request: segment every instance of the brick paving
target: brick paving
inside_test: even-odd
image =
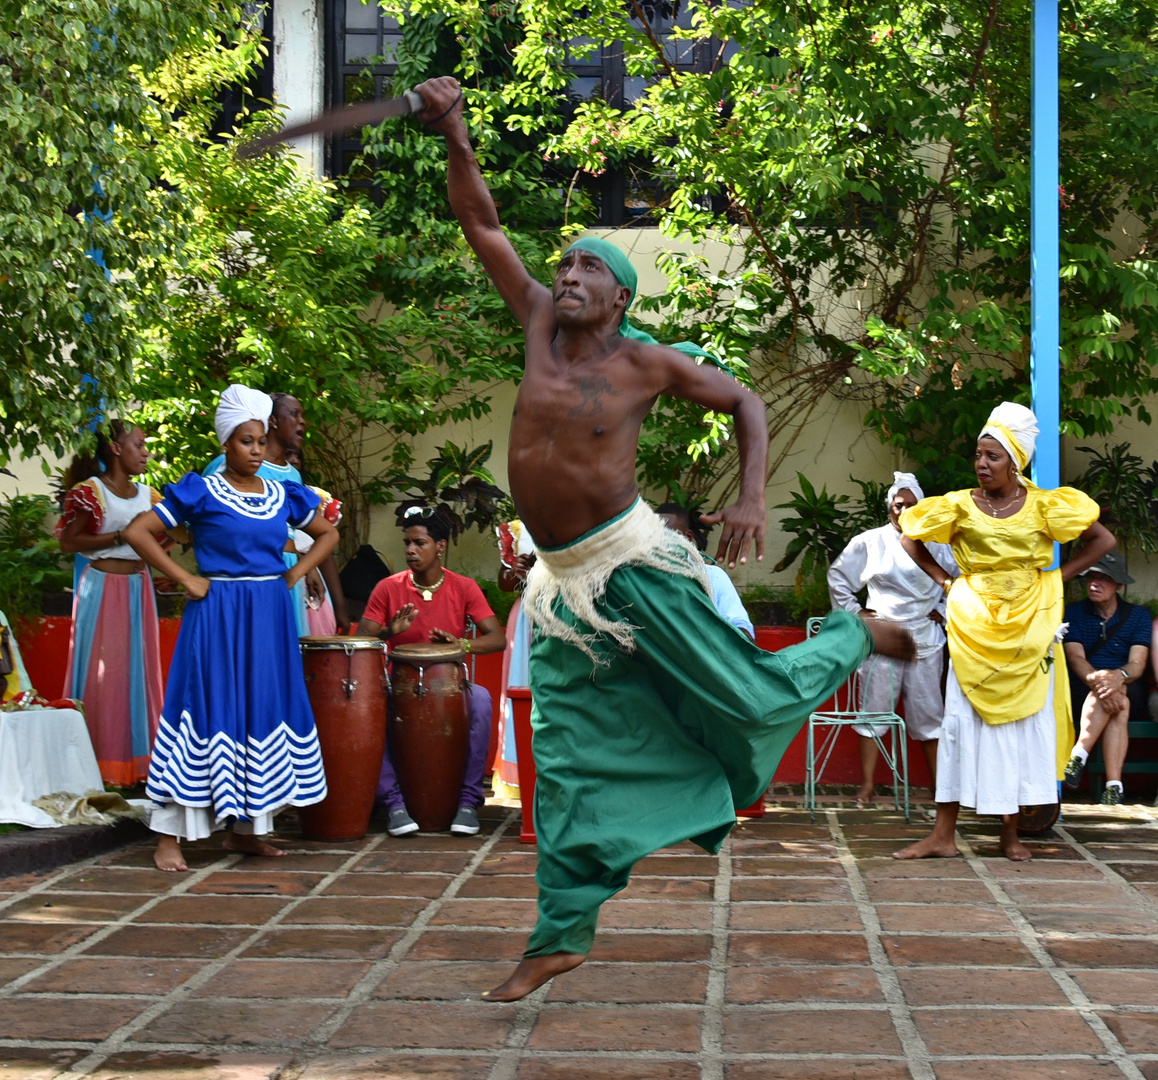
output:
[[[517,842],[518,812],[489,807],[480,837],[418,836],[395,841],[379,832],[347,845],[310,843],[289,836],[290,855],[274,861],[231,855],[211,841],[187,846],[191,874],[155,872],[144,844],[31,878],[0,879],[0,1080],[85,1076],[108,1080],[346,1080],[773,1080],[1158,1080],[1158,815],[1148,807],[1067,807],[1063,825],[1031,843],[1035,861],[1015,866],[997,855],[994,821],[962,822],[963,859],[899,864],[887,855],[928,826],[885,811],[827,810],[816,821],[787,804],[739,827],[718,858],[684,844],[643,860],[627,891],[607,905],[591,961],[516,1005],[488,1005],[478,995],[509,972],[534,918],[534,850]]]

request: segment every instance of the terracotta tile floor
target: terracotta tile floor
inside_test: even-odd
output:
[[[592,960],[519,1004],[498,1006],[479,999],[511,969],[534,917],[534,850],[518,843],[518,812],[489,807],[479,838],[369,836],[362,842],[328,845],[287,837],[289,857],[266,861],[227,854],[214,842],[190,845],[192,873],[173,877],[153,871],[146,844],[41,876],[0,880],[0,1080],[87,1076],[111,1080],[371,1080],[1066,1080],[1158,1079],[1158,813],[1146,807],[1067,807],[1063,825],[1030,843],[1036,860],[1016,866],[996,855],[994,821],[963,821],[961,859],[898,864],[887,853],[928,829],[923,817],[908,825],[892,811],[827,810],[811,821],[798,807],[785,804],[738,828],[718,859],[685,844],[645,859],[627,891],[607,905]]]

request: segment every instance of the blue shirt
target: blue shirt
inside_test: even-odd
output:
[[[1130,648],[1136,644],[1149,648],[1151,642],[1152,620],[1148,610],[1138,605],[1128,605],[1119,598],[1117,610],[1104,624],[1095,605],[1088,598],[1065,607],[1065,621],[1069,624],[1064,642],[1081,644],[1085,648],[1086,657],[1095,670],[1112,670],[1124,667],[1128,661]],[[1124,615],[1126,621],[1107,643],[1104,636],[1121,623]]]
[[[263,492],[253,494],[238,491],[221,476],[204,477],[190,472],[178,482],[165,487],[163,500],[153,508],[169,528],[187,522],[192,528],[194,549],[200,574],[207,576],[248,577],[282,576],[287,569],[282,554],[289,527],[304,528],[315,518],[320,498],[303,485],[290,481],[283,484],[262,478]]]
[[[746,632],[754,638],[754,627],[733,583],[727,573],[719,566],[708,562],[706,568],[713,602],[719,614],[732,625]]]

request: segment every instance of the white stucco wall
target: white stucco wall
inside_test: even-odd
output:
[[[276,101],[286,109],[286,126],[312,120],[320,114],[325,97],[324,40],[323,0],[277,0],[273,8],[273,33],[274,93]],[[306,168],[319,177],[324,173],[324,140],[320,135],[302,137],[290,143]]]

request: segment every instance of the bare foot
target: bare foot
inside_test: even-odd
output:
[[[584,954],[556,953],[522,959],[512,976],[501,985],[480,995],[486,1000],[493,1002],[508,1002],[520,1000],[554,977],[579,966],[586,958]]]
[[[270,844],[251,834],[240,834],[231,830],[227,833],[223,843],[224,849],[228,851],[264,857],[280,857],[286,855],[285,851]]]
[[[873,637],[874,649],[876,653],[906,661],[914,661],[917,655],[915,642],[909,632],[897,624],[881,619],[866,619],[865,624]]]
[[[164,835],[159,838],[154,855],[155,866],[160,870],[170,872],[186,871],[188,867],[184,859],[180,845],[176,837]]]
[[[953,839],[946,841],[941,839],[934,833],[924,839],[893,853],[893,858],[902,860],[928,858],[949,858],[959,856],[959,852]]]
[[[1009,821],[1003,822],[999,843],[1000,850],[1010,860],[1016,862],[1028,861],[1032,859],[1032,853],[1021,841],[1018,835],[1016,826],[1017,816],[1013,815]]]
[[[1032,860],[1032,854],[1030,850],[1024,846],[1019,839],[1015,838],[1009,841],[1002,841],[1000,847],[1003,854],[1009,859],[1016,862],[1027,861]]]

